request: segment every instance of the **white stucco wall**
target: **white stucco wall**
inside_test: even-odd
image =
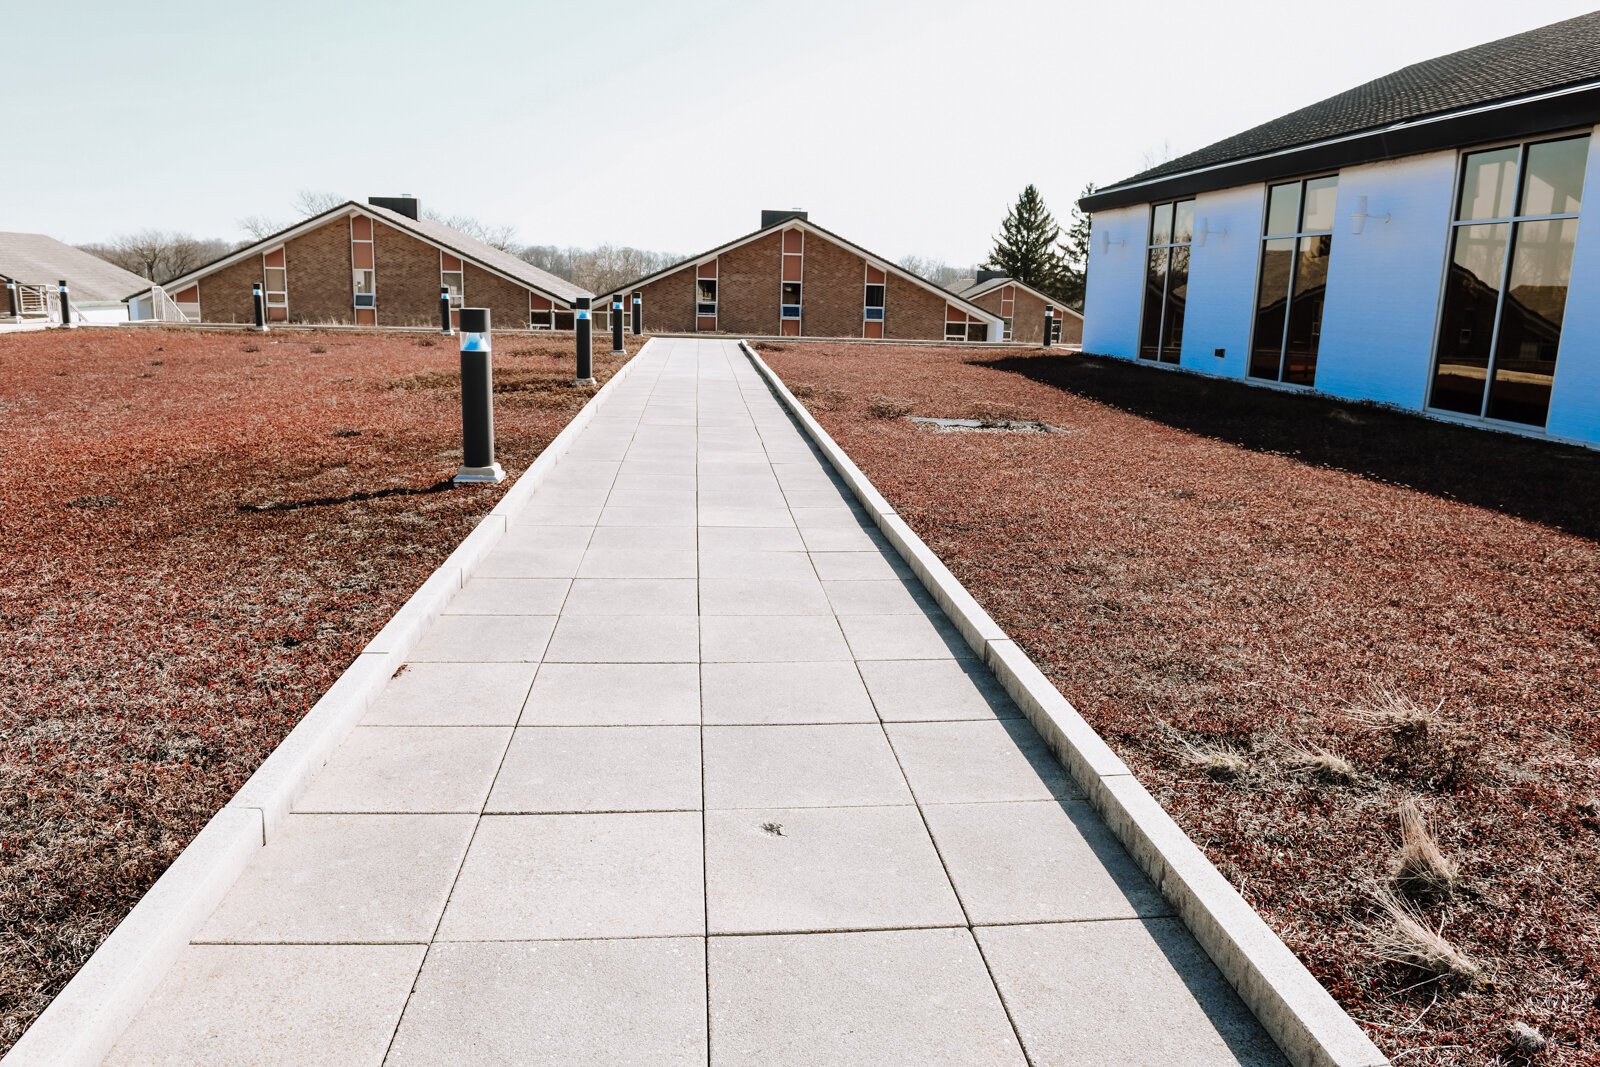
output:
[[[1252,327],[1266,186],[1257,184],[1202,194],[1196,198],[1196,228],[1209,230],[1202,244],[1198,238],[1192,248],[1180,365],[1200,372],[1242,378],[1248,369],[1248,349]],[[1222,359],[1214,355],[1218,348],[1225,350]]]
[[[1376,401],[1420,411],[1426,409],[1459,155],[1446,151],[1341,170],[1315,390],[1344,398]],[[1210,232],[1204,245],[1193,248],[1181,364],[1188,370],[1246,380],[1264,211],[1265,187],[1259,183],[1198,195],[1195,222],[1207,218]],[[1600,126],[1591,141],[1585,193],[1588,218],[1580,224],[1547,430],[1548,434],[1600,445]],[[1085,304],[1084,352],[1136,358],[1143,291],[1148,204],[1095,213]],[[1364,195],[1369,215],[1390,215],[1389,223],[1369,218],[1358,235],[1351,217]]]
[[[1095,213],[1092,217],[1092,238],[1085,294],[1083,352],[1127,358],[1136,358],[1146,243],[1148,238],[1148,207],[1138,206]]]
[[[1596,127],[1591,138],[1584,185],[1584,213],[1580,218],[1569,295],[1565,311],[1547,430],[1551,434],[1600,444],[1600,127]]]
[[[1454,152],[1440,152],[1384,163],[1346,168],[1340,172],[1335,224],[1315,385],[1318,390],[1346,398],[1374,400],[1420,410],[1426,404],[1449,231],[1457,158]],[[1355,234],[1352,215],[1364,194],[1369,215],[1391,215],[1388,223],[1369,217],[1361,234]]]

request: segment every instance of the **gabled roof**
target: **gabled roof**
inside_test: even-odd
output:
[[[21,283],[53,285],[63,279],[68,282],[73,300],[78,303],[119,303],[131,287],[149,286],[148,280],[89,253],[42,234],[0,232],[0,279],[10,279]]]
[[[791,228],[807,230],[852,252],[879,268],[946,299],[969,313],[988,321],[998,321],[995,314],[970,302],[959,294],[928,281],[804,218],[787,217],[768,226],[756,230],[695,256],[690,257],[602,294],[603,301],[650,283],[689,267],[705,262],[728,251],[780,231]]]
[[[1003,286],[1011,285],[1026,291],[1046,303],[1052,305],[1059,311],[1063,311],[1082,319],[1082,314],[1057,298],[1048,295],[1037,289],[1009,277],[1001,276],[974,283],[962,289],[960,295],[969,300],[976,300]]]
[[[442,224],[426,219],[418,220],[392,210],[367,203],[348,201],[215,260],[164,284],[167,290],[183,288],[211,273],[308,232],[336,219],[358,213],[370,216],[495,274],[570,306],[579,297],[592,296],[588,291],[503,251]],[[123,298],[129,299],[149,291],[151,287],[146,281],[144,287]]]
[[[1553,117],[1529,124],[1527,118],[1550,108],[1521,114],[1501,136],[1521,136],[1581,124],[1585,113],[1590,124],[1600,117],[1592,99],[1576,109],[1571,90],[1600,84],[1600,12],[1593,12],[1412,65],[1247,130],[1099,190],[1079,203],[1090,211],[1161,198],[1164,194],[1128,199],[1123,192],[1157,185],[1159,181],[1274,154],[1289,156],[1295,148],[1344,139],[1349,163],[1410,154],[1414,139],[1400,136],[1390,148],[1360,142],[1357,134],[1393,131],[1408,125],[1476,113],[1514,103],[1532,103],[1541,98],[1565,98]],[[1457,145],[1498,138],[1480,124],[1462,127],[1469,140],[1457,140]],[[1223,187],[1234,182],[1221,180],[1188,191]]]

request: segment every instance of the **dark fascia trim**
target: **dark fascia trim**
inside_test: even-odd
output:
[[[1334,141],[1317,143],[1152,180],[1137,185],[1103,190],[1078,201],[1081,210],[1089,212],[1190,197],[1203,192],[1432,152],[1512,139],[1521,139],[1600,123],[1600,85],[1589,85],[1578,90],[1361,133]]]

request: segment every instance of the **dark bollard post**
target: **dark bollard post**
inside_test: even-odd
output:
[[[61,326],[68,328],[73,328],[75,324],[71,321],[71,307],[69,289],[67,281],[63,279],[58,281],[60,310],[61,314]]]
[[[19,294],[15,280],[8,280],[6,284],[10,318],[21,321]]]
[[[255,330],[259,332],[267,332],[267,327],[265,318],[264,295],[261,283],[252,283],[252,294],[254,325]]]
[[[505,479],[505,473],[494,457],[493,401],[492,388],[490,310],[485,308],[461,308],[460,313],[460,366],[462,415],[463,463],[453,479],[454,484],[497,483]]]
[[[1055,311],[1053,305],[1047,303],[1045,311],[1045,317],[1043,347],[1049,348],[1053,343],[1054,321]]]
[[[592,322],[590,317],[591,297],[578,297],[575,302],[576,366],[575,385],[596,385],[592,370]]]
[[[642,298],[640,293],[636,292],[632,294],[631,313],[631,331],[634,336],[639,336],[642,332]]]
[[[451,302],[449,288],[441,285],[440,296],[441,333],[446,336],[454,334],[451,313]]]
[[[611,307],[612,341],[613,347],[611,355],[626,355],[623,339],[623,324],[624,308],[622,295],[618,294],[612,298]]]

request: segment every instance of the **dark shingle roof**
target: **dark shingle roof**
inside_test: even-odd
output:
[[[1435,115],[1533,95],[1600,78],[1600,12],[1594,12],[1412,65],[1140,173],[1100,191],[1110,191],[1126,185]]]

